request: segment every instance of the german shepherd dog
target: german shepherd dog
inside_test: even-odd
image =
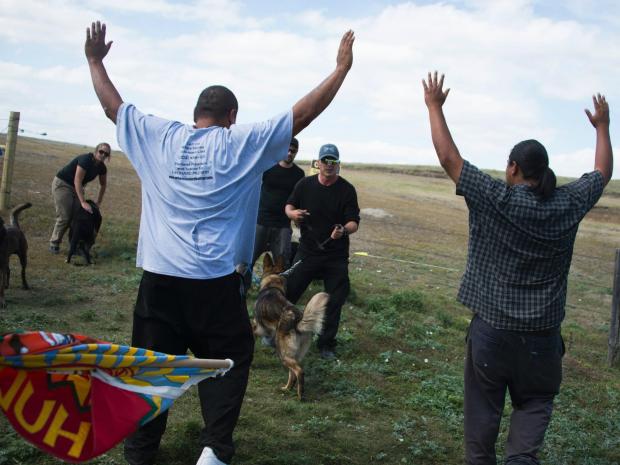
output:
[[[6,304],[4,296],[5,289],[9,287],[10,277],[9,259],[12,254],[17,254],[19,258],[21,266],[21,270],[22,288],[28,290],[29,286],[26,279],[27,255],[28,246],[26,238],[19,225],[18,220],[18,216],[21,211],[31,207],[32,203],[24,203],[15,207],[10,214],[10,225],[6,227],[4,221],[0,217],[0,308],[6,308]]]
[[[74,254],[79,251],[82,253],[88,265],[92,264],[90,250],[94,244],[97,235],[102,223],[102,217],[100,211],[95,202],[91,200],[87,200],[92,210],[92,214],[87,211],[78,203],[73,213],[73,216],[70,224],[69,235],[70,246],[66,260],[66,263],[71,263],[71,259]]]
[[[275,344],[276,352],[282,363],[289,371],[287,384],[281,390],[289,390],[297,384],[297,396],[300,401],[304,393],[304,372],[300,363],[310,347],[313,334],[320,334],[322,327],[325,311],[329,298],[328,293],[320,292],[314,295],[307,304],[303,312],[285,298],[286,278],[278,273],[284,272],[283,258],[277,257],[275,265],[269,254],[265,254],[263,261],[263,275],[258,296],[255,305],[253,326],[255,335],[275,338]]]

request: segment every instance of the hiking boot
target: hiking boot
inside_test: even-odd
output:
[[[322,359],[329,360],[334,360],[337,358],[336,354],[332,349],[326,348],[322,348],[320,351],[320,355]]]

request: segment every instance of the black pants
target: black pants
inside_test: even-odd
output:
[[[293,260],[293,264],[300,260],[302,260],[287,279],[287,291],[286,295],[289,301],[296,303],[313,279],[322,279],[324,283],[324,288],[330,297],[326,312],[323,330],[318,340],[318,347],[332,349],[336,346],[336,337],[339,325],[342,307],[348,295],[350,287],[348,272],[348,257],[304,256],[299,252]]]
[[[196,280],[160,275],[144,271],[135,305],[132,345],[175,355],[183,355],[190,349],[197,358],[231,358],[235,365],[227,374],[221,377],[206,379],[197,385],[205,426],[200,435],[200,448],[210,446],[221,461],[229,463],[234,453],[232,434],[238,419],[248,380],[249,370],[253,355],[254,342],[244,297],[241,290],[241,277],[235,273],[224,277],[207,280]],[[165,412],[142,427],[125,441],[125,457],[130,465],[152,465],[162,436],[166,428],[167,416]]]
[[[562,359],[564,347],[559,328],[538,332],[505,331],[496,329],[475,315],[469,329],[465,367],[465,441],[466,463],[470,465],[496,465],[495,447],[504,405],[506,388],[509,392],[513,408],[505,453],[507,465],[539,465],[537,454],[543,443],[545,433],[551,417],[554,397],[558,394],[562,376]]]

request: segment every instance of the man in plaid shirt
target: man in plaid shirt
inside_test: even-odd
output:
[[[613,157],[609,131],[609,108],[604,96],[593,96],[594,112],[585,111],[596,132],[594,170],[571,183],[556,188],[555,175],[549,167],[546,149],[536,140],[522,141],[513,148],[508,159],[505,182],[485,174],[462,158],[450,134],[442,108],[449,92],[443,90],[443,74],[439,79],[436,72],[423,83],[430,121],[433,144],[442,167],[456,184],[457,194],[464,196],[469,210],[470,234],[467,265],[457,298],[474,313],[468,334],[465,370],[465,441],[466,463],[472,465],[496,464],[495,447],[507,388],[510,392],[513,408],[505,453],[507,465],[531,465],[539,463],[537,456],[551,417],[554,397],[559,391],[562,375],[562,356],[565,350],[559,329],[565,313],[567,281],[577,229],[581,220],[599,199],[612,174]]]

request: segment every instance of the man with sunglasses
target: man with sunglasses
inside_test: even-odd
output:
[[[342,307],[349,292],[348,262],[349,250],[349,236],[357,231],[360,219],[356,190],[351,184],[339,175],[339,151],[333,143],[321,146],[319,153],[319,173],[305,178],[298,182],[287,202],[285,210],[288,217],[300,226],[301,236],[299,249],[293,261],[293,269],[287,279],[287,298],[295,304],[313,279],[323,279],[325,291],[330,295],[322,333],[317,342],[322,358],[335,359],[336,334],[338,330]]]
[[[250,287],[252,270],[256,261],[263,252],[270,251],[274,259],[280,256],[284,258],[284,264],[287,269],[290,264],[292,228],[290,222],[284,211],[286,202],[298,181],[305,177],[304,171],[295,164],[294,160],[299,149],[299,143],[296,138],[292,138],[288,150],[287,157],[263,173],[252,263],[245,275],[245,282],[246,290]]]
[[[106,25],[94,21],[86,33],[85,51],[95,92],[107,117],[116,125],[119,143],[140,178],[142,190],[142,207],[136,264],[144,270],[134,311],[132,345],[175,355],[184,355],[189,349],[199,358],[231,358],[235,366],[224,376],[205,380],[197,384],[204,424],[199,440],[202,451],[196,465],[220,465],[230,463],[234,453],[233,435],[246,389],[253,355],[254,341],[242,287],[241,276],[235,272],[235,264],[251,262],[262,173],[279,161],[293,137],[310,124],[332,101],[352,66],[354,34],[349,30],[343,35],[337,53],[335,69],[316,87],[282,113],[258,123],[236,124],[239,105],[234,93],[222,85],[209,86],[200,93],[193,113],[194,125],[168,120],[144,113],[123,100],[108,75],[103,62],[113,42],[106,42]],[[130,465],[153,465],[168,416],[165,412],[139,428],[125,443],[125,457]]]
[[[69,227],[74,210],[77,206],[78,202],[84,210],[93,213],[90,204],[86,202],[84,195],[84,189],[87,183],[98,177],[100,186],[96,203],[98,207],[103,199],[107,184],[107,168],[105,163],[111,156],[111,146],[104,142],[96,146],[94,152],[83,154],[75,158],[58,172],[54,178],[52,185],[52,196],[55,204],[56,220],[50,240],[49,249],[51,253],[58,254],[63,236]]]

